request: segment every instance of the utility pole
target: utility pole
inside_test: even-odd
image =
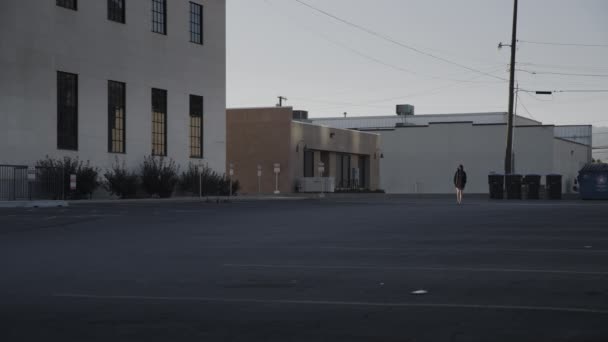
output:
[[[278,96],[279,102],[277,106],[280,107],[282,107],[283,103],[283,101],[287,101],[288,100],[287,98],[282,96]]]
[[[507,137],[507,143],[505,161],[505,174],[510,174],[514,171],[512,165],[513,159],[513,132],[514,110],[514,100],[515,90],[514,84],[515,80],[516,56],[517,32],[518,0],[514,0],[514,8],[513,21],[511,49],[510,75],[509,88],[509,105],[508,114]],[[498,46],[501,47],[502,43]]]

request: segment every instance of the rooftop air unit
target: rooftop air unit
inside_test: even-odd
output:
[[[308,111],[300,110],[293,110],[293,120],[300,121],[307,121],[308,119]]]
[[[406,104],[396,105],[396,111],[397,115],[404,116],[410,115],[414,115],[415,113],[415,106]]]

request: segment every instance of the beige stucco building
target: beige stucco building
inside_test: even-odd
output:
[[[334,185],[336,189],[362,189],[377,190],[379,185],[380,136],[375,133],[325,127],[294,119],[294,110],[290,107],[273,107],[269,108],[244,108],[227,110],[227,163],[226,168],[235,170],[233,177],[241,183],[241,193],[247,194],[258,193],[273,193],[276,187],[275,164],[279,164],[278,188],[281,193],[289,193],[307,190],[302,185],[307,178],[324,177]],[[323,163],[325,171],[321,174],[319,170],[319,163]],[[331,190],[329,186],[324,191]]]

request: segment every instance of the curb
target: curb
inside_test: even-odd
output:
[[[6,202],[0,202],[0,208],[49,208],[64,207],[68,207],[69,203],[66,201],[10,201]]]
[[[107,204],[147,204],[170,203],[195,203],[218,202],[216,201],[225,202],[236,202],[259,201],[284,201],[305,200],[310,198],[304,197],[292,197],[270,196],[248,197],[250,196],[235,196],[231,197],[225,196],[208,196],[210,197],[197,198],[199,197],[193,198],[190,197],[186,198],[171,198],[163,199],[157,198],[135,199],[127,199],[87,200],[67,201],[71,205],[84,205]]]

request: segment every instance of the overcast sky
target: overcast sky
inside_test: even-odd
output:
[[[351,27],[292,0],[227,0],[227,57],[228,107],[274,106],[278,95],[287,96],[289,106],[310,111],[311,117],[350,115],[393,115],[397,103],[414,104],[418,114],[507,111],[508,97],[508,83],[413,51]],[[512,0],[303,0],[311,5],[408,46],[461,65],[508,79],[509,48],[497,49],[498,42],[510,43],[513,7]],[[601,47],[542,45],[521,42],[518,48],[518,69],[528,70],[516,73],[520,88],[532,90],[608,90],[608,0],[520,0],[518,39],[526,41],[605,45]],[[608,93],[558,93],[552,96],[538,96],[521,92],[520,101],[530,113],[519,104],[517,113],[551,124],[592,124],[608,126]],[[540,72],[596,75],[593,77],[544,74]]]

